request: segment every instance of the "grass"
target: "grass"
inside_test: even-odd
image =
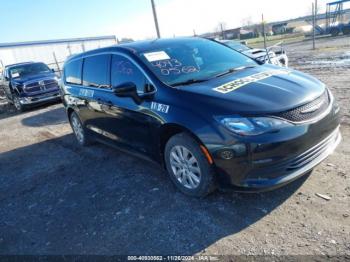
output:
[[[271,36],[267,36],[267,46],[271,46],[279,42],[283,41],[284,44],[289,43],[299,42],[304,40],[305,38],[304,34],[287,34],[283,35],[279,35]],[[246,40],[248,46],[255,47],[263,47],[264,43],[264,39],[263,37],[259,37],[259,38],[250,39]]]

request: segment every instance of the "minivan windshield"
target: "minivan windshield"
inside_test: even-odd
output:
[[[13,79],[16,78],[28,77],[28,76],[51,72],[50,68],[46,65],[43,63],[34,63],[32,64],[26,64],[13,67],[9,69],[10,74]]]
[[[181,85],[181,83],[185,83],[189,84],[198,82],[202,82],[217,76],[221,76],[229,72],[233,72],[237,69],[241,69],[258,65],[255,61],[240,53],[224,45],[211,40],[194,38],[182,41],[167,42],[158,44],[156,48],[139,53],[140,58],[161,81],[171,86]]]

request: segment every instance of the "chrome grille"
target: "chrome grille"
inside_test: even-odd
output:
[[[48,79],[50,80],[45,80],[34,82],[27,84],[26,83],[25,90],[27,92],[38,92],[55,88],[59,87],[57,81],[53,79]],[[42,82],[42,84],[39,83]]]
[[[330,103],[330,100],[329,95],[327,89],[323,94],[311,102],[296,108],[283,112],[275,114],[273,115],[293,122],[301,122],[310,120],[316,117],[325,111],[328,107]]]

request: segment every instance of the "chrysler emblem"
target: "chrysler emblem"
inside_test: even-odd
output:
[[[316,111],[323,105],[323,101],[320,101],[320,102],[312,106],[311,107],[304,110],[299,113],[304,114],[312,113]]]

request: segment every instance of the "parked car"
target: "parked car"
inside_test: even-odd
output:
[[[130,43],[89,51],[70,58],[65,62],[62,83],[63,102],[72,128],[79,144],[84,146],[95,140],[100,141],[159,163],[166,168],[172,181],[183,193],[193,196],[205,196],[219,186],[243,190],[265,190],[282,186],[309,172],[332,152],[341,140],[339,109],[329,89],[315,78],[300,72],[268,64],[260,65],[253,60],[215,41],[199,38],[175,38]]]
[[[234,40],[222,40],[221,42],[225,45],[235,50],[244,54],[257,61],[261,63],[269,63],[280,66],[287,67],[288,67],[288,63],[289,61],[286,52],[283,47],[276,45],[267,48],[267,51],[264,49],[251,48],[246,45]]]
[[[53,70],[50,69],[46,64],[39,62],[28,62],[24,63],[21,63],[5,66],[0,81],[0,87],[2,88],[9,103],[14,104],[17,110],[21,111],[29,107],[40,104],[49,102],[60,99],[58,83],[58,79]]]

